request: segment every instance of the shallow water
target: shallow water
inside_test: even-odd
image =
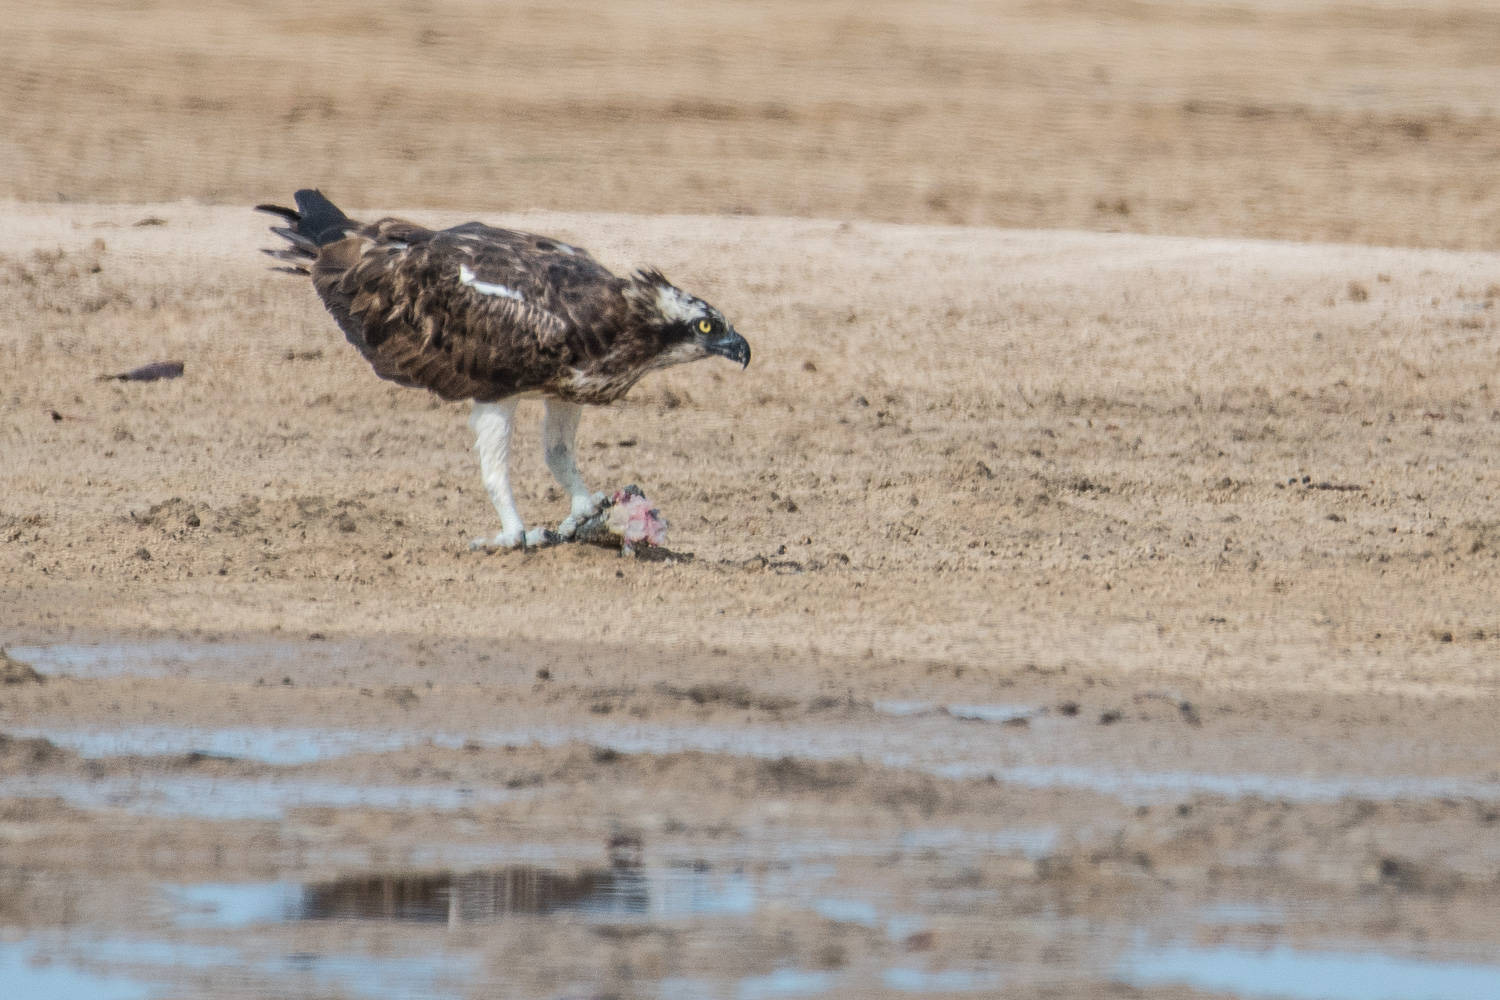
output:
[[[183,996],[183,985],[210,979],[214,993],[239,991],[259,996],[354,996],[380,1000],[446,1000],[464,995],[464,984],[477,975],[471,961],[465,956],[446,955],[439,957],[415,955],[392,958],[375,955],[327,955],[298,951],[264,957],[255,947],[205,946],[151,938],[114,937],[0,944],[0,983],[18,1000],[134,1000]],[[107,973],[93,971],[101,967],[112,970]]]
[[[1197,794],[1314,802],[1352,797],[1371,800],[1430,798],[1500,799],[1500,782],[1487,775],[1397,776],[1343,774],[1301,775],[1202,772],[1187,770],[1121,770],[1098,764],[1030,764],[1014,762],[1017,752],[999,729],[945,717],[904,717],[864,727],[802,724],[725,726],[633,723],[528,726],[486,731],[378,731],[315,728],[134,726],[111,730],[77,730],[38,726],[13,728],[13,736],[40,736],[87,756],[161,756],[194,752],[276,765],[304,764],[364,752],[385,752],[428,744],[452,750],[471,743],[486,747],[534,744],[554,746],[577,741],[628,753],[714,752],[761,758],[859,759],[888,766],[921,770],[949,779],[988,778],[1033,788],[1069,788],[1102,793],[1132,804],[1158,804]],[[999,713],[1016,707],[992,706]]]
[[[1500,967],[1345,949],[1325,950],[1274,943],[1303,905],[1289,899],[1221,900],[1194,908],[1149,896],[1115,914],[1083,920],[1008,892],[1003,882],[971,887],[974,868],[998,857],[1025,859],[1056,837],[1051,831],[923,829],[853,839],[807,831],[791,837],[770,827],[760,835],[716,844],[650,845],[643,860],[609,856],[598,844],[519,840],[490,850],[522,860],[483,867],[386,870],[368,860],[339,876],[189,883],[158,882],[141,898],[134,883],[113,884],[108,876],[83,883],[84,901],[92,893],[133,914],[127,925],[26,928],[0,922],[0,970],[29,997],[137,1000],[202,993],[193,985],[212,980],[215,996],[313,998],[344,995],[379,1000],[485,997],[543,998],[599,995],[515,980],[509,972],[516,955],[555,937],[568,943],[546,960],[596,984],[629,953],[640,969],[616,995],[702,998],[937,995],[1035,995],[1030,990],[1070,984],[1089,996],[1115,981],[1144,989],[1182,985],[1230,996],[1347,1000],[1500,998]],[[1202,928],[1248,924],[1267,946],[1192,944]],[[1377,899],[1342,916],[1353,934],[1383,906]],[[1028,941],[1043,942],[1051,959],[1028,958]],[[659,951],[654,942],[694,942]]]
[[[280,819],[291,809],[315,806],[343,808],[454,810],[470,806],[500,804],[529,796],[526,790],[423,785],[399,786],[363,785],[330,781],[266,778],[224,778],[165,774],[82,779],[71,777],[12,776],[0,779],[0,798],[58,798],[72,807],[85,810],[118,809],[140,815],[228,820],[243,819]]]
[[[1044,713],[1032,706],[1009,704],[939,704],[925,701],[877,700],[872,706],[877,713],[898,717],[908,717],[942,715],[971,721],[1000,722],[1038,717]]]
[[[237,642],[215,643],[202,640],[157,639],[148,641],[8,647],[8,654],[16,660],[27,663],[43,675],[93,679],[124,676],[151,677],[185,676],[230,670],[241,676],[257,668],[305,662],[323,651],[302,642]]]
[[[116,972],[99,973],[65,962],[51,961],[45,952],[33,942],[0,943],[0,981],[12,996],[34,1000],[145,1000],[161,993],[160,985],[140,981]]]
[[[1175,947],[1136,951],[1122,963],[1121,970],[1130,981],[1141,985],[1176,984],[1243,997],[1269,997],[1301,1000],[1500,1000],[1500,964],[1446,962],[1369,953],[1308,951],[1282,946],[1259,951],[1235,948],[1205,948]]]
[[[56,806],[25,802],[9,814],[96,829],[92,857],[114,830],[158,824],[139,857],[75,872],[73,862],[10,867],[0,852],[0,995],[17,982],[28,997],[173,998],[442,998],[685,997],[694,1000],[925,995],[1091,995],[1195,989],[1228,996],[1347,1000],[1500,996],[1496,968],[1431,922],[1404,941],[1382,928],[1436,900],[1421,884],[1472,895],[1500,863],[1483,824],[1500,787],[1484,756],[1458,757],[1453,773],[1405,773],[1399,753],[1358,755],[1316,730],[1304,737],[1333,755],[1265,753],[1254,725],[1223,725],[1228,752],[1185,753],[1212,725],[1188,727],[1169,703],[1169,726],[1109,729],[1028,704],[884,700],[867,709],[693,722],[599,718],[548,701],[539,717],[502,707],[476,727],[360,726],[388,715],[348,715],[355,726],[35,725],[7,732],[47,738],[88,758],[117,758],[103,769],[65,760],[54,775],[14,757],[0,800],[58,799],[90,818],[61,820]],[[486,773],[494,760],[425,753],[359,763],[359,773],[385,766],[381,783],[340,780],[348,755],[575,743],[628,752],[708,751],[742,758],[855,761],[1013,787],[945,786],[941,793],[998,805],[932,813],[920,799],[887,801],[878,780],[830,794],[825,814],[816,782],[705,819],[666,801],[649,779],[597,815],[568,779],[517,789],[419,776]],[[277,665],[296,644],[164,644],[16,649],[45,672],[104,677],[152,668],[178,677]],[[1287,844],[1276,831],[1332,817],[1359,825],[1350,860],[1314,838]],[[242,820],[266,821],[254,850],[219,832]],[[1427,858],[1434,818],[1448,824],[1449,860]],[[200,770],[165,759],[188,753],[243,762]],[[1347,798],[1425,800],[1414,806],[1318,805]],[[1395,825],[1421,815],[1418,840],[1381,839]],[[771,770],[705,760],[722,774]],[[1232,806],[1185,801],[1200,793],[1241,801]],[[20,892],[42,918],[5,901]],[[177,856],[193,859],[195,875],[176,872]],[[232,821],[221,829],[183,819]]]
[[[58,936],[0,945],[0,972],[28,998],[98,997],[102,1000],[150,1000],[205,971],[281,997],[314,997],[331,990],[376,1000],[437,997],[574,995],[506,989],[485,993],[498,982],[484,956],[487,944],[559,921],[611,929],[636,925],[647,938],[669,927],[690,928],[707,943],[735,941],[767,915],[805,935],[810,917],[841,934],[874,932],[887,941],[941,940],[954,926],[953,900],[913,914],[899,887],[908,855],[896,853],[883,862],[897,875],[885,888],[866,885],[859,896],[839,864],[728,866],[685,860],[557,868],[527,863],[483,870],[355,874],[332,880],[160,885],[156,892],[171,927],[137,935]],[[851,962],[830,970],[785,963],[756,973],[733,972],[733,959],[720,974],[665,975],[642,995],[701,998],[985,994],[1062,978],[1073,983],[1121,981],[1137,988],[1184,986],[1228,996],[1304,1000],[1500,1000],[1500,965],[1342,950],[1232,945],[1206,948],[1180,942],[1146,946],[1142,930],[1054,920],[1047,933],[1070,958],[1049,972],[1012,961],[962,959],[952,954]],[[295,928],[333,925],[409,926],[419,933],[393,952],[381,934],[345,932],[336,951],[296,946],[313,940]],[[1287,910],[1279,905],[1225,902],[1200,911],[1201,927],[1220,921],[1280,924]],[[1026,926],[1002,904],[970,904],[969,920]],[[1173,927],[1179,940],[1190,939],[1193,925],[1142,912],[1136,926]],[[1116,951],[1113,967],[1079,959],[1078,945],[1086,941],[1096,957]]]
[[[996,972],[953,970],[930,972],[908,967],[893,967],[884,971],[882,978],[883,984],[891,989],[907,993],[962,993],[998,989],[1002,984],[1002,979]]]
[[[109,730],[66,730],[41,727],[22,727],[10,730],[12,736],[43,736],[55,744],[87,757],[180,755],[194,753],[282,766],[302,764],[365,752],[387,752],[430,741],[451,747],[462,746],[462,739],[441,734],[385,733],[351,729],[243,727],[220,728],[145,725]]]
[[[696,928],[717,943],[732,940],[765,916],[819,921],[900,940],[932,919],[888,912],[880,894],[856,899],[837,864],[715,865],[682,857],[648,865],[628,863],[562,868],[525,864],[475,871],[368,873],[327,880],[159,885],[142,913],[164,913],[168,923],[131,932],[43,933],[35,939],[0,947],[0,972],[11,972],[27,996],[137,1000],[178,993],[205,972],[221,987],[236,982],[247,994],[306,997],[345,993],[374,1000],[433,997],[574,995],[511,989],[482,958],[489,944],[559,921],[611,928],[637,926],[648,937],[663,927]],[[827,970],[784,964],[758,972],[733,971],[738,962],[730,948],[721,974],[662,977],[651,993],[658,996],[759,998],[821,995],[836,990],[914,992],[970,992],[998,982],[995,972],[981,968],[926,970],[912,963]],[[337,939],[310,936],[312,928],[367,925],[370,931],[342,932]],[[391,937],[380,929],[408,927],[421,937]]]

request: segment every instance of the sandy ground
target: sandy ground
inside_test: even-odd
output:
[[[1500,192],[1492,180],[1500,148],[1500,11],[1483,0],[1408,3],[1391,0],[1082,0],[776,3],[434,2],[197,4],[183,0],[43,0],[8,8],[0,52],[0,196],[39,201],[269,201],[293,186],[318,184],[352,203],[495,212],[525,209],[772,215],[1276,238],[1492,250],[1500,230]]]
[[[41,634],[68,628],[426,635],[486,642],[513,653],[538,643],[613,680],[662,655],[813,658],[794,683],[835,691],[875,683],[902,695],[931,669],[983,688],[1031,669],[1236,686],[1488,696],[1494,689],[1496,526],[1493,502],[1495,255],[767,220],[541,215],[498,218],[589,245],[615,267],[652,261],[726,311],[757,351],[749,372],[704,362],[648,381],[620,407],[589,413],[580,434],[583,470],[600,489],[638,482],[675,524],[671,546],[697,554],[690,565],[642,565],[578,546],[526,555],[473,555],[465,544],[496,521],[479,483],[463,408],[375,380],[299,281],[263,269],[261,219],[239,208],[10,206],[4,363],[13,372],[2,411],[7,473],[0,569],[12,629]],[[517,475],[527,516],[555,520],[564,512],[527,425]],[[158,358],[184,359],[189,373],[179,381],[137,385],[95,379]]]
[[[378,382],[299,281],[263,269],[264,221],[242,207],[6,205],[3,448],[0,638],[24,661],[0,691],[0,783],[11,902],[0,961],[31,975],[88,975],[95,992],[146,981],[159,996],[595,996],[960,993],[1183,996],[1254,988],[1220,969],[1288,953],[1335,965],[1351,947],[1441,978],[1492,956],[1500,755],[1494,732],[1496,522],[1493,512],[1495,254],[767,219],[534,213],[490,218],[587,244],[614,267],[651,262],[725,310],[756,349],[748,372],[706,362],[653,377],[620,406],[588,413],[581,434],[584,473],[600,488],[640,483],[674,523],[671,545],[693,561],[653,564],[582,546],[484,555],[466,547],[496,521],[478,480],[463,408]],[[561,517],[528,424],[516,478],[528,517]],[[142,385],[96,378],[165,357],[186,362],[182,379]]]
[[[25,994],[98,1000],[859,997],[929,995],[1084,998],[1499,996],[1500,772],[1496,501],[1500,17],[1489,4],[1317,0],[663,5],[60,3],[7,9],[0,47],[0,420],[0,649],[0,867],[0,980]],[[648,378],[623,404],[584,417],[580,464],[595,489],[639,483],[673,523],[670,545],[693,561],[651,564],[580,546],[502,555],[467,550],[498,523],[479,482],[464,408],[375,380],[299,280],[266,271],[267,219],[247,209],[311,183],[351,210],[445,225],[475,217],[567,238],[618,269],[651,263],[725,311],[755,347],[748,371],[711,361]],[[517,493],[527,518],[554,523],[566,510],[540,460],[534,411],[523,410]],[[96,379],[165,358],[185,362],[183,378],[145,385]]]

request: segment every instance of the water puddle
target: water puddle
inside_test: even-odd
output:
[[[162,892],[174,913],[175,923],[181,927],[192,928],[215,927],[236,928],[284,922],[295,918],[302,901],[302,884],[294,882],[271,882],[267,883],[214,883],[180,886],[163,886]]]
[[[855,924],[874,928],[884,923],[878,910],[871,904],[856,900],[829,898],[820,898],[814,902],[814,911],[824,919],[837,923]]]
[[[963,725],[946,715],[933,718],[910,716],[883,726],[854,727],[783,725],[718,727],[706,725],[615,723],[528,726],[470,733],[426,731],[384,732],[346,729],[234,727],[214,728],[139,726],[103,731],[26,727],[11,731],[15,736],[40,736],[87,756],[206,754],[281,766],[312,763],[357,753],[388,752],[427,744],[453,750],[471,743],[486,747],[535,744],[556,746],[579,741],[625,753],[711,752],[768,759],[787,757],[826,760],[854,758],[891,767],[916,769],[954,780],[985,778],[1033,788],[1066,788],[1102,793],[1132,804],[1156,804],[1198,794],[1308,802],[1333,801],[1348,797],[1375,800],[1446,798],[1500,799],[1500,781],[1476,776],[1415,777],[1338,775],[1318,776],[1179,771],[1125,771],[1086,765],[1013,763],[1015,750],[1001,730]],[[1026,711],[1016,706],[988,706],[996,720],[1002,711]]]
[[[695,846],[691,865],[707,865],[722,871],[768,866],[798,873],[799,878],[825,878],[836,869],[837,863],[845,859],[905,855],[936,857],[953,864],[971,864],[987,856],[1011,856],[1035,860],[1051,853],[1060,837],[1055,828],[1016,828],[1000,830],[976,830],[948,827],[913,829],[891,834],[850,837],[847,832],[801,828],[795,836],[783,828],[773,827],[722,843],[702,843]],[[522,864],[557,866],[597,859],[597,842],[552,842],[542,843],[425,844],[410,851],[407,862],[414,867],[472,870]],[[662,895],[680,882],[668,881],[655,888]]]
[[[1032,718],[1038,714],[1035,710],[1025,706],[982,704],[950,704],[944,707],[946,714],[953,718],[964,720],[1003,723]]]
[[[739,981],[736,997],[740,1000],[770,1000],[782,997],[811,996],[825,993],[837,984],[838,978],[834,973],[822,971],[805,971],[793,969],[782,969],[766,975],[745,978]]]
[[[0,943],[0,980],[11,995],[29,1000],[77,1000],[82,997],[91,1000],[146,1000],[160,994],[161,986],[138,981],[116,973],[95,972],[88,969],[53,961],[31,942]]]
[[[934,714],[938,711],[938,707],[935,703],[924,701],[896,700],[878,700],[873,703],[874,710],[883,714],[899,717],[925,716]]]
[[[1478,777],[1426,777],[1348,776],[1312,777],[1243,773],[1223,774],[1182,771],[1144,772],[1114,772],[1089,767],[1022,765],[990,769],[975,763],[953,763],[933,769],[936,775],[960,780],[991,776],[1002,782],[1037,788],[1075,788],[1102,793],[1132,804],[1149,804],[1174,801],[1194,794],[1209,794],[1231,799],[1251,797],[1298,802],[1328,802],[1348,798],[1382,801],[1405,799],[1456,798],[1494,799],[1500,796],[1500,782]]]
[[[96,679],[126,676],[153,678],[189,675],[207,668],[231,669],[240,675],[251,668],[284,665],[289,666],[327,655],[326,651],[302,642],[216,642],[160,639],[150,641],[8,647],[8,654],[46,676],[66,676],[81,679]]]
[[[1133,985],[1185,985],[1204,991],[1228,993],[1240,997],[1286,998],[1297,1000],[1500,1000],[1500,966],[1396,957],[1382,954],[1304,951],[1282,946],[1263,951],[1230,948],[1211,949],[1180,947],[1137,951],[1122,964],[1121,972]]]
[[[217,834],[163,820],[150,865],[55,861],[46,849],[0,873],[0,992],[37,999],[162,1000],[224,988],[234,996],[402,998],[655,996],[713,1000],[1058,992],[1089,996],[1131,987],[1300,1000],[1423,1000],[1430,997],[1500,1000],[1500,968],[1423,938],[1428,958],[1378,950],[1432,926],[1413,919],[1391,932],[1397,902],[1416,912],[1439,898],[1427,888],[1283,878],[1245,848],[1172,841],[1170,879],[1147,866],[1094,883],[1089,844],[1112,835],[1115,810],[1071,801],[1032,828],[968,829],[955,824],[1020,822],[1036,795],[1013,813],[892,811],[869,823],[849,821],[840,800],[826,812],[731,813],[741,825],[687,826],[648,794],[619,819],[655,839],[624,852],[600,850],[601,824],[570,825],[579,789],[562,781],[523,790],[406,777],[409,762],[441,775],[444,755],[431,750],[381,761],[393,784],[358,784],[330,760],[422,748],[590,745],[628,754],[693,751],[767,760],[856,760],[949,778],[1098,793],[1132,804],[1178,803],[1195,794],[1303,802],[1444,798],[1500,801],[1500,777],[1455,774],[1433,777],[1340,772],[1378,771],[1383,762],[1350,754],[1319,763],[1326,773],[1285,773],[1246,736],[1229,755],[1114,751],[1116,730],[1075,730],[1039,706],[887,700],[868,713],[724,724],[638,721],[617,713],[554,725],[532,722],[564,715],[494,715],[490,728],[462,730],[403,728],[130,725],[107,730],[30,727],[13,735],[45,737],[88,758],[139,756],[148,760],[97,769],[110,775],[12,773],[0,778],[0,799],[55,797],[80,810],[134,814],[90,817],[103,844],[112,823],[147,828],[142,816],[277,821],[304,807],[385,810],[391,815],[343,815],[332,826],[306,814],[255,846],[230,846],[221,864]],[[19,648],[11,652],[46,673],[84,677],[209,675],[330,655],[295,643],[157,643]],[[193,769],[165,759],[192,753],[264,765]],[[417,844],[401,813],[452,813],[438,820]],[[1195,734],[1175,718],[1162,746],[1194,746]],[[464,814],[462,810],[526,799],[547,808]],[[1222,862],[1244,877],[1238,882],[1193,881]],[[1454,829],[1480,811],[1462,804],[1443,814]],[[1299,871],[1303,847],[1292,843],[1275,860]],[[1068,872],[1029,863],[1060,850]],[[1308,866],[1344,848],[1316,842]],[[174,852],[212,864],[174,866]],[[1472,923],[1461,942],[1484,939]]]
[[[1254,904],[1235,902],[1222,902],[1206,907],[1199,911],[1199,921],[1206,925],[1281,925],[1288,919],[1288,911],[1284,906],[1265,904]]]
[[[1121,981],[1137,988],[1187,988],[1231,996],[1318,1000],[1500,1000],[1500,966],[1364,953],[1245,947],[1144,946],[1150,928],[1168,928],[1166,940],[1191,939],[1194,925],[1279,924],[1287,911],[1286,902],[1214,902],[1183,920],[1175,904],[1102,920],[1074,920],[964,885],[969,859],[891,852],[892,839],[866,841],[867,853],[853,869],[838,860],[786,864],[767,861],[763,843],[738,845],[756,864],[716,864],[692,853],[662,861],[563,866],[520,863],[479,870],[362,872],[331,879],[162,885],[132,913],[166,915],[167,927],[137,936],[45,930],[38,940],[0,945],[0,982],[31,999],[145,1000],[178,995],[209,978],[232,977],[245,994],[314,999],[332,994],[381,1000],[473,996],[597,996],[608,967],[672,958],[655,979],[637,972],[632,994],[691,999],[982,994],[1064,979],[1090,995]],[[579,988],[522,986],[514,977],[516,954],[536,953],[540,967],[567,969]],[[1041,936],[1060,959],[993,958],[993,941]],[[981,843],[952,832],[935,831],[929,843]],[[663,953],[659,944],[688,939],[694,948]],[[786,948],[794,940],[805,960],[788,963]],[[572,933],[571,945],[538,944]],[[561,855],[584,845],[558,844]],[[811,960],[831,955],[832,967]]]
[[[231,976],[244,995],[277,996],[356,996],[382,1000],[445,1000],[464,995],[464,986],[478,974],[471,960],[461,955],[423,956],[327,955],[298,951],[267,957],[250,948],[198,945],[142,938],[115,937],[41,943],[0,944],[0,971],[8,996],[36,1000],[145,1000],[165,996],[199,995],[205,973],[216,980]]]
[[[463,746],[463,739],[439,734],[382,733],[360,730],[303,728],[134,726],[115,730],[58,730],[36,727],[22,727],[10,731],[12,735],[23,737],[43,736],[55,744],[88,757],[135,756],[166,756],[195,754],[249,761],[278,766],[295,766],[364,752],[380,754],[427,742],[454,748]]]
[[[900,718],[940,716],[963,720],[1003,723],[1036,718],[1046,713],[1042,710],[1029,706],[1006,704],[940,704],[924,701],[883,700],[872,703],[875,711],[882,714]]]
[[[955,993],[997,989],[1001,984],[999,973],[984,971],[948,970],[933,972],[907,967],[894,967],[885,970],[881,981],[887,988],[902,992]]]
[[[277,820],[296,808],[315,807],[451,811],[473,806],[502,804],[535,794],[526,790],[432,786],[375,786],[311,780],[232,779],[184,775],[145,775],[94,779],[13,776],[0,779],[0,798],[58,798],[71,807],[83,810],[118,809],[141,815],[229,820],[244,819]]]

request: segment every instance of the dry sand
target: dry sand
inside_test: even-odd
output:
[[[242,208],[10,206],[4,365],[19,376],[6,388],[3,583],[13,631],[86,628],[450,636],[502,646],[577,644],[576,659],[617,675],[649,650],[816,659],[799,685],[910,685],[928,669],[960,670],[977,687],[1032,669],[1237,686],[1489,696],[1494,689],[1496,522],[1494,500],[1496,255],[1140,237],[764,220],[538,215],[490,217],[587,244],[614,267],[650,262],[726,310],[757,351],[749,372],[706,362],[646,381],[621,407],[589,412],[581,433],[584,472],[601,489],[639,482],[675,524],[672,546],[697,554],[691,565],[641,565],[577,546],[525,555],[473,555],[465,547],[497,520],[479,484],[464,409],[374,379],[302,282],[264,270],[262,221]],[[526,426],[517,474],[526,515],[555,521],[563,512]],[[184,379],[150,384],[99,383],[94,377],[164,357],[187,362]]]
[[[237,205],[284,197],[289,186],[320,185],[352,203],[496,212],[520,209],[771,215],[1275,238],[1490,249],[1499,235],[1500,10],[1479,0],[1422,4],[1375,0],[1083,0],[672,4],[431,2],[198,4],[180,0],[44,0],[8,8],[0,48],[0,196],[39,201],[172,201],[186,197]]]

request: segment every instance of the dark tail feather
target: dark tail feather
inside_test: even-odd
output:
[[[292,243],[295,248],[315,255],[319,247],[318,243],[296,230],[284,227],[271,227],[271,231]]]
[[[303,263],[316,260],[320,247],[344,238],[347,230],[357,225],[317,190],[305,189],[294,193],[298,210],[270,204],[257,205],[255,210],[278,216],[293,224],[289,227],[273,226],[272,231],[289,242],[292,246],[263,252],[280,260],[292,262],[296,267],[278,267],[272,269],[297,274],[309,274]]]
[[[278,215],[294,223],[300,222],[301,216],[295,210],[279,206],[268,204],[255,205],[255,211],[264,212],[270,214]]]
[[[348,217],[320,192],[314,189],[304,189],[296,192],[294,196],[300,215],[297,225],[298,232],[319,247],[343,238],[346,231],[352,224]]]

